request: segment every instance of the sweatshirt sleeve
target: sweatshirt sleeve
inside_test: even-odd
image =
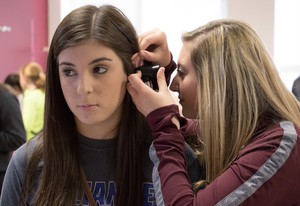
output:
[[[177,65],[175,62],[174,63],[172,52],[171,54],[171,59],[170,63],[166,66],[165,67],[165,74],[167,85],[171,84],[170,83],[171,76],[175,69],[176,69]]]
[[[170,106],[164,107],[154,111],[147,116],[148,121],[152,130],[154,140],[150,148],[149,154],[151,159],[154,164],[152,176],[155,189],[155,194],[157,202],[157,205],[189,205],[193,202],[194,196],[187,172],[184,153],[185,145],[184,137],[180,130],[179,131],[174,123],[170,120],[175,116],[179,116],[179,111],[177,105],[172,105]]]
[[[147,116],[147,120],[152,130],[154,140],[150,148],[149,154],[154,166],[152,176],[157,204],[161,206],[170,205],[174,206],[219,205],[296,205],[300,203],[300,179],[299,175],[300,169],[299,163],[300,159],[300,144],[299,135],[292,123],[288,122],[284,122],[274,125],[270,125],[265,130],[253,137],[251,142],[242,149],[235,160],[226,171],[203,189],[194,194],[187,174],[184,153],[184,145],[185,139],[183,130],[178,130],[176,126],[172,121],[173,116],[177,116],[180,121],[180,127],[184,122],[178,113],[178,108],[175,104],[155,110]],[[291,190],[282,190],[282,188],[294,188]]]

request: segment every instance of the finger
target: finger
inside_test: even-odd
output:
[[[138,91],[134,88],[130,82],[128,82],[127,85],[127,90],[131,96],[133,100],[137,97],[138,93]]]
[[[138,95],[138,90],[139,92],[138,88],[140,88],[136,85],[139,85],[139,80],[141,80],[140,78],[141,74],[138,74],[142,72],[138,71],[137,73],[129,75],[128,77],[127,90],[132,97],[132,99],[135,99]]]
[[[140,57],[141,59],[149,61],[154,63],[157,62],[156,56],[155,53],[146,51],[147,50],[143,50],[141,51],[140,52]]]
[[[153,44],[157,45],[161,45],[162,44],[161,33],[159,30],[155,30],[153,31],[148,33],[148,34],[146,33],[145,35],[141,36],[139,44],[141,50],[146,50],[149,46]]]
[[[130,74],[128,77],[128,81],[133,88],[137,89],[142,86],[143,86],[144,82],[142,81],[141,76],[142,76],[141,71],[137,71],[137,73]]]
[[[165,77],[165,69],[166,68],[162,67],[158,70],[157,75],[157,81],[159,89],[159,91],[163,91],[168,89]]]
[[[132,100],[136,106],[139,111],[142,111],[142,107],[140,106],[139,97],[139,91],[132,87],[132,84],[129,82],[127,85],[127,90],[130,95]]]
[[[136,74],[141,80],[142,74],[142,73],[139,69],[136,73]]]
[[[150,35],[152,35],[152,34],[157,32],[159,30],[157,29],[153,29],[146,32],[143,32],[143,33],[139,35],[138,40],[138,41],[140,44],[142,40],[143,41],[144,38]]]

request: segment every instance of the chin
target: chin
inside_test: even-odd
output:
[[[187,112],[183,110],[182,114],[183,114],[184,117],[191,119],[196,119],[197,115],[195,111],[194,113],[192,112]]]
[[[77,118],[77,122],[78,124],[87,125],[93,125],[97,123],[98,122],[97,119],[90,117],[84,116],[82,117],[78,116]]]

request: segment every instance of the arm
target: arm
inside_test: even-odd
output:
[[[150,157],[154,164],[153,173],[152,175],[155,188],[155,194],[158,205],[191,205],[193,201],[194,196],[187,172],[185,164],[184,147],[185,149],[184,137],[181,132],[173,122],[172,120],[175,116],[179,117],[178,112],[178,107],[175,105],[170,105],[154,111],[147,116],[147,119],[152,130],[154,141],[150,148]]]
[[[294,205],[300,202],[300,180],[299,176],[300,168],[299,162],[300,152],[300,145],[299,134],[291,123],[285,123],[280,126],[269,125],[265,131],[252,138],[252,141],[241,150],[236,159],[223,173],[206,187],[194,194],[192,190],[186,170],[184,155],[184,143],[185,139],[182,130],[179,130],[178,122],[179,120],[181,128],[186,125],[178,115],[178,108],[171,99],[163,74],[163,69],[160,69],[157,75],[159,91],[154,91],[142,82],[139,73],[130,75],[128,79],[129,81],[127,88],[134,102],[141,113],[146,116],[153,133],[154,140],[150,150],[151,159],[154,163],[153,174],[153,179],[157,201],[159,205],[178,205],[182,206],[189,205],[269,205]],[[293,190],[287,190],[283,191],[282,188],[293,188]],[[173,120],[177,118],[177,122]]]
[[[25,139],[26,135],[24,127],[20,109],[18,101],[13,95],[7,92],[1,92],[0,103],[0,151],[11,151],[16,149],[24,143],[25,143]]]
[[[175,116],[180,119],[178,115],[178,108],[172,105],[152,111],[147,117],[148,122],[152,130],[154,141],[151,147],[150,159],[154,162],[153,178],[155,189],[155,194],[160,205],[178,205],[182,206],[187,205],[258,205],[292,205],[300,202],[299,194],[300,190],[299,176],[300,166],[299,167],[300,142],[299,137],[293,125],[287,122],[271,126],[265,131],[253,138],[253,141],[243,148],[234,162],[230,165],[228,169],[206,187],[194,194],[191,188],[184,163],[183,147],[184,145],[184,135],[171,120]],[[295,188],[292,190],[283,191],[282,188]]]

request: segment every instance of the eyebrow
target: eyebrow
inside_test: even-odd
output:
[[[110,58],[104,57],[100,57],[102,58],[98,58],[90,62],[89,65],[90,65],[103,61],[112,61],[112,59]]]
[[[90,65],[103,61],[114,61],[110,58],[104,57],[99,57],[101,58],[97,58],[91,61],[89,64]],[[75,66],[75,65],[69,62],[62,62],[58,65],[60,66],[64,65],[71,66]]]

